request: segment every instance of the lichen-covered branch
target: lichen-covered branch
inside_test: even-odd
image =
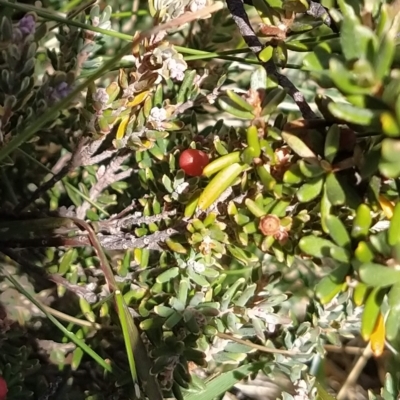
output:
[[[121,166],[130,156],[130,154],[122,154],[115,157],[110,163],[108,167],[100,167],[97,174],[98,180],[96,184],[91,188],[89,196],[92,201],[95,201],[98,196],[108,187],[113,183],[117,182],[121,180],[125,179],[130,176],[133,170],[132,167],[126,170],[119,173],[117,173]],[[87,210],[89,209],[90,205],[89,201],[85,201],[77,210],[76,214],[79,219],[85,218]]]

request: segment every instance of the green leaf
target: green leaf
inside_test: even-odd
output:
[[[314,178],[302,185],[296,193],[296,195],[299,201],[303,203],[308,202],[314,199],[320,194],[323,187],[324,181],[324,177],[320,176],[321,177]]]
[[[172,267],[158,275],[156,279],[157,283],[163,283],[167,282],[176,277],[179,275],[179,268],[177,267]]]
[[[330,102],[328,105],[328,109],[333,116],[342,121],[359,125],[366,126],[375,126],[379,123],[379,119],[381,112],[374,110],[363,108],[356,107],[350,104]]]
[[[330,163],[332,163],[339,149],[340,141],[340,129],[338,125],[337,124],[333,124],[328,130],[325,142],[325,147],[324,151],[325,159]]]
[[[399,243],[400,243],[400,202],[399,202],[395,205],[393,215],[391,219],[389,228],[388,233],[388,241],[389,245],[394,246]]]
[[[300,239],[299,244],[300,249],[307,254],[317,258],[330,257],[334,258],[338,261],[344,262],[348,262],[349,256],[347,252],[343,249],[337,246],[329,240],[312,235],[308,235],[310,236],[305,236]]]
[[[389,111],[385,111],[380,114],[379,118],[384,135],[385,134],[388,136],[392,137],[396,137],[400,136],[400,127],[395,116],[395,114]]]
[[[309,148],[299,137],[292,133],[283,131],[282,133],[282,137],[284,140],[293,151],[298,155],[303,158],[315,159],[317,158],[313,151],[309,149]]]
[[[353,300],[356,306],[360,306],[364,304],[366,297],[369,292],[369,290],[368,286],[360,282],[355,286],[353,293]]]
[[[252,112],[253,110],[253,106],[250,104],[244,99],[239,95],[232,90],[227,90],[227,94],[230,99],[235,103],[236,103],[237,107],[246,111]]]
[[[263,63],[267,62],[272,58],[273,54],[274,47],[272,46],[267,46],[259,53],[258,57]]]
[[[63,276],[63,275],[69,271],[72,263],[75,258],[76,258],[77,254],[76,249],[70,249],[65,253],[64,253],[63,257],[58,269],[58,273]]]
[[[316,286],[315,291],[316,295],[320,300],[322,304],[326,304],[330,302],[342,289],[345,278],[349,271],[350,267],[348,264],[342,264],[334,270],[327,276],[322,279]]]
[[[261,90],[265,90],[267,86],[267,75],[264,66],[260,66],[255,69],[251,76],[250,83],[251,89],[256,92],[257,91],[261,89]]]
[[[194,393],[189,394],[184,396],[184,400],[213,400],[219,396],[223,394],[238,382],[244,379],[250,375],[250,374],[255,373],[261,369],[263,365],[262,363],[252,363],[243,365],[231,371],[220,374],[216,378],[212,378],[206,382],[206,389],[200,392]]]
[[[324,169],[320,166],[320,163],[316,162],[308,162],[304,160],[300,160],[298,163],[301,173],[307,178],[316,178],[324,174],[325,173]]]
[[[240,107],[228,97],[227,96],[225,97],[221,97],[218,102],[219,106],[225,111],[229,113],[238,118],[243,119],[251,120],[254,118],[254,114],[251,112],[245,110],[241,107]]]
[[[356,215],[353,221],[353,225],[351,235],[355,239],[365,239],[368,235],[372,222],[371,210],[367,205],[361,204],[356,211]]]
[[[400,331],[400,282],[393,285],[388,294],[388,299],[389,311],[385,322],[386,334],[387,339],[390,341],[397,339]]]
[[[393,28],[383,35],[379,44],[379,49],[376,53],[374,63],[375,71],[375,75],[378,80],[382,80],[386,76],[390,74],[390,69],[394,58],[396,46],[395,36],[397,32]]]
[[[355,255],[358,261],[365,263],[373,261],[374,257],[374,253],[372,247],[372,245],[363,241],[360,241],[355,251]]]
[[[341,26],[341,45],[343,53],[347,61],[350,61],[360,59],[366,59],[371,51],[371,47],[374,51],[377,47],[377,39],[372,30],[365,26],[361,25],[358,19],[345,17]]]
[[[365,94],[371,93],[372,88],[368,85],[360,86],[354,78],[354,73],[345,68],[344,64],[338,60],[332,57],[329,64],[330,76],[336,86],[342,93],[350,95]]]
[[[285,99],[287,92],[286,90],[279,87],[270,90],[266,95],[263,101],[263,105],[265,104],[261,112],[261,115],[264,116],[270,115],[274,112],[275,112],[280,103]]]
[[[373,290],[368,297],[366,301],[362,317],[361,326],[361,334],[364,340],[368,341],[375,326],[378,317],[380,312],[380,308],[384,297],[385,292],[379,287]]]
[[[326,219],[327,228],[329,229],[329,234],[338,246],[342,247],[349,251],[351,250],[351,240],[348,231],[343,223],[338,217],[333,215],[329,215]]]
[[[286,170],[283,176],[283,182],[292,185],[296,184],[301,183],[304,179],[302,175],[298,164],[297,163],[292,165],[291,165],[288,170]]]
[[[327,196],[330,202],[333,206],[339,205],[343,205],[345,203],[346,199],[346,195],[341,185],[336,176],[333,172],[329,172],[331,173],[328,173],[326,179],[325,184]]]
[[[362,281],[367,285],[373,287],[388,287],[400,282],[400,271],[379,264],[371,263],[365,263],[360,266],[359,270],[359,274]]]

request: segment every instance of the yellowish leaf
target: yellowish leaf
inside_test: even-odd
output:
[[[370,337],[371,350],[376,357],[378,357],[382,355],[385,345],[385,326],[384,319],[382,315],[382,313],[380,313],[377,320],[373,331]]]
[[[121,121],[118,127],[118,129],[116,135],[116,139],[119,140],[123,138],[125,134],[127,125],[128,125],[129,119],[130,119],[129,116],[125,116]]]

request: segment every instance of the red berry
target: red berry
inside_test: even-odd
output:
[[[193,149],[186,149],[181,153],[179,161],[180,168],[183,169],[186,174],[190,176],[201,176],[204,168],[209,163],[209,159],[207,154],[202,151]]]
[[[6,397],[8,390],[6,381],[0,375],[0,400],[6,400]]]

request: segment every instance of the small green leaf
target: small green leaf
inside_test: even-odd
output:
[[[177,267],[172,267],[158,275],[156,279],[157,283],[163,283],[167,282],[176,277],[179,275],[179,268]]]
[[[353,300],[356,306],[360,306],[364,304],[366,297],[369,292],[369,290],[368,286],[361,282],[359,282],[354,289],[353,294]]]
[[[313,152],[299,137],[291,133],[283,131],[282,133],[282,137],[284,140],[293,151],[301,157],[304,158],[315,159],[317,158]]]
[[[212,400],[218,397],[223,394],[238,382],[247,377],[251,374],[255,373],[261,369],[263,365],[262,363],[249,363],[241,366],[228,372],[223,373],[213,378],[209,379],[206,383],[206,389],[200,392],[187,394],[184,398],[184,400]]]
[[[360,266],[359,270],[359,274],[362,281],[369,286],[374,287],[388,287],[400,282],[400,271],[379,264],[371,263],[365,263]]]
[[[380,308],[384,297],[385,291],[378,287],[371,292],[366,301],[362,317],[361,326],[361,334],[364,340],[368,341],[373,331],[377,321],[380,312]]]
[[[299,244],[300,249],[307,254],[317,258],[330,257],[334,258],[338,261],[345,263],[349,260],[349,256],[347,252],[343,249],[337,246],[329,240],[312,235],[308,235],[310,236],[305,236],[300,239]]]
[[[325,147],[324,151],[325,159],[330,163],[332,163],[339,149],[340,139],[340,129],[338,125],[337,124],[333,124],[328,130],[325,142]]]
[[[363,263],[372,262],[374,258],[374,253],[372,247],[372,245],[363,241],[360,241],[355,251],[355,255],[358,261],[362,262]]]
[[[342,247],[349,251],[351,250],[350,245],[351,247],[351,240],[348,232],[345,226],[339,218],[333,215],[329,215],[326,219],[327,227],[329,231],[329,234],[338,246]]]
[[[272,58],[273,54],[274,47],[272,46],[267,46],[259,53],[258,57],[261,61],[265,63],[269,61]]]
[[[221,108],[225,111],[239,118],[244,119],[251,120],[254,118],[254,114],[251,112],[244,110],[240,107],[228,97],[226,96],[227,97],[222,97],[220,98],[218,103]]]
[[[187,70],[186,72],[185,70],[185,75],[180,87],[177,97],[176,102],[178,104],[182,103],[190,99],[190,97],[191,91],[194,85],[193,84],[194,80],[196,76],[196,71],[194,70]]]
[[[385,111],[380,114],[379,118],[383,132],[388,136],[392,137],[396,137],[400,136],[400,127],[395,116],[392,112],[386,111]]]
[[[355,239],[365,239],[368,235],[372,222],[371,210],[367,205],[361,204],[357,209],[356,215],[353,221],[353,225],[351,235]]]
[[[320,300],[322,304],[326,304],[330,302],[342,289],[345,278],[349,270],[350,266],[347,264],[342,264],[338,267],[327,276],[322,279],[316,286],[315,291],[316,295]]]
[[[292,165],[291,165],[288,170],[286,170],[283,176],[283,182],[291,185],[301,183],[304,179],[302,175],[298,164],[297,163]]]
[[[227,94],[228,96],[237,106],[245,111],[253,112],[253,106],[250,104],[239,95],[232,90],[227,90]]]
[[[363,108],[356,107],[350,104],[330,102],[328,105],[328,109],[334,117],[342,121],[349,123],[365,126],[376,126],[379,122],[379,118],[381,113],[375,110]]]
[[[398,202],[395,206],[394,208],[393,215],[390,222],[390,226],[388,232],[388,241],[389,245],[394,246],[399,243],[400,243],[400,202]]]
[[[325,172],[318,162],[314,163],[315,162],[311,163],[304,160],[300,160],[298,163],[301,173],[307,178],[316,178],[324,174]]]
[[[265,97],[264,101],[263,99],[263,104],[265,104],[261,113],[262,117],[263,116],[271,115],[274,111],[275,112],[280,103],[285,99],[287,92],[286,90],[279,87],[270,90]]]
[[[375,75],[378,80],[382,80],[386,76],[390,74],[390,70],[393,60],[395,53],[396,47],[396,43],[395,34],[398,32],[391,28],[387,33],[383,35],[379,44],[379,49],[376,53],[374,63],[375,71]]]
[[[329,172],[331,173],[328,173],[326,179],[325,184],[327,196],[330,202],[333,206],[339,205],[343,205],[345,203],[346,199],[346,195],[341,185],[336,176],[333,172]]]
[[[324,177],[320,176],[321,177],[314,178],[302,185],[296,193],[297,198],[300,202],[305,203],[310,201],[314,199],[320,194],[323,187],[324,181]]]
[[[318,396],[317,399],[320,400],[337,400],[331,395],[330,395],[318,381],[316,381],[314,386],[317,388],[317,392]]]
[[[387,316],[385,324],[386,332],[386,336],[389,341],[393,341],[398,337],[400,329],[400,282],[393,285],[388,294],[388,304],[390,308]]]
[[[72,263],[76,257],[77,253],[76,254],[76,249],[70,249],[63,255],[62,260],[59,266],[58,273],[61,275],[63,275],[69,271]]]

